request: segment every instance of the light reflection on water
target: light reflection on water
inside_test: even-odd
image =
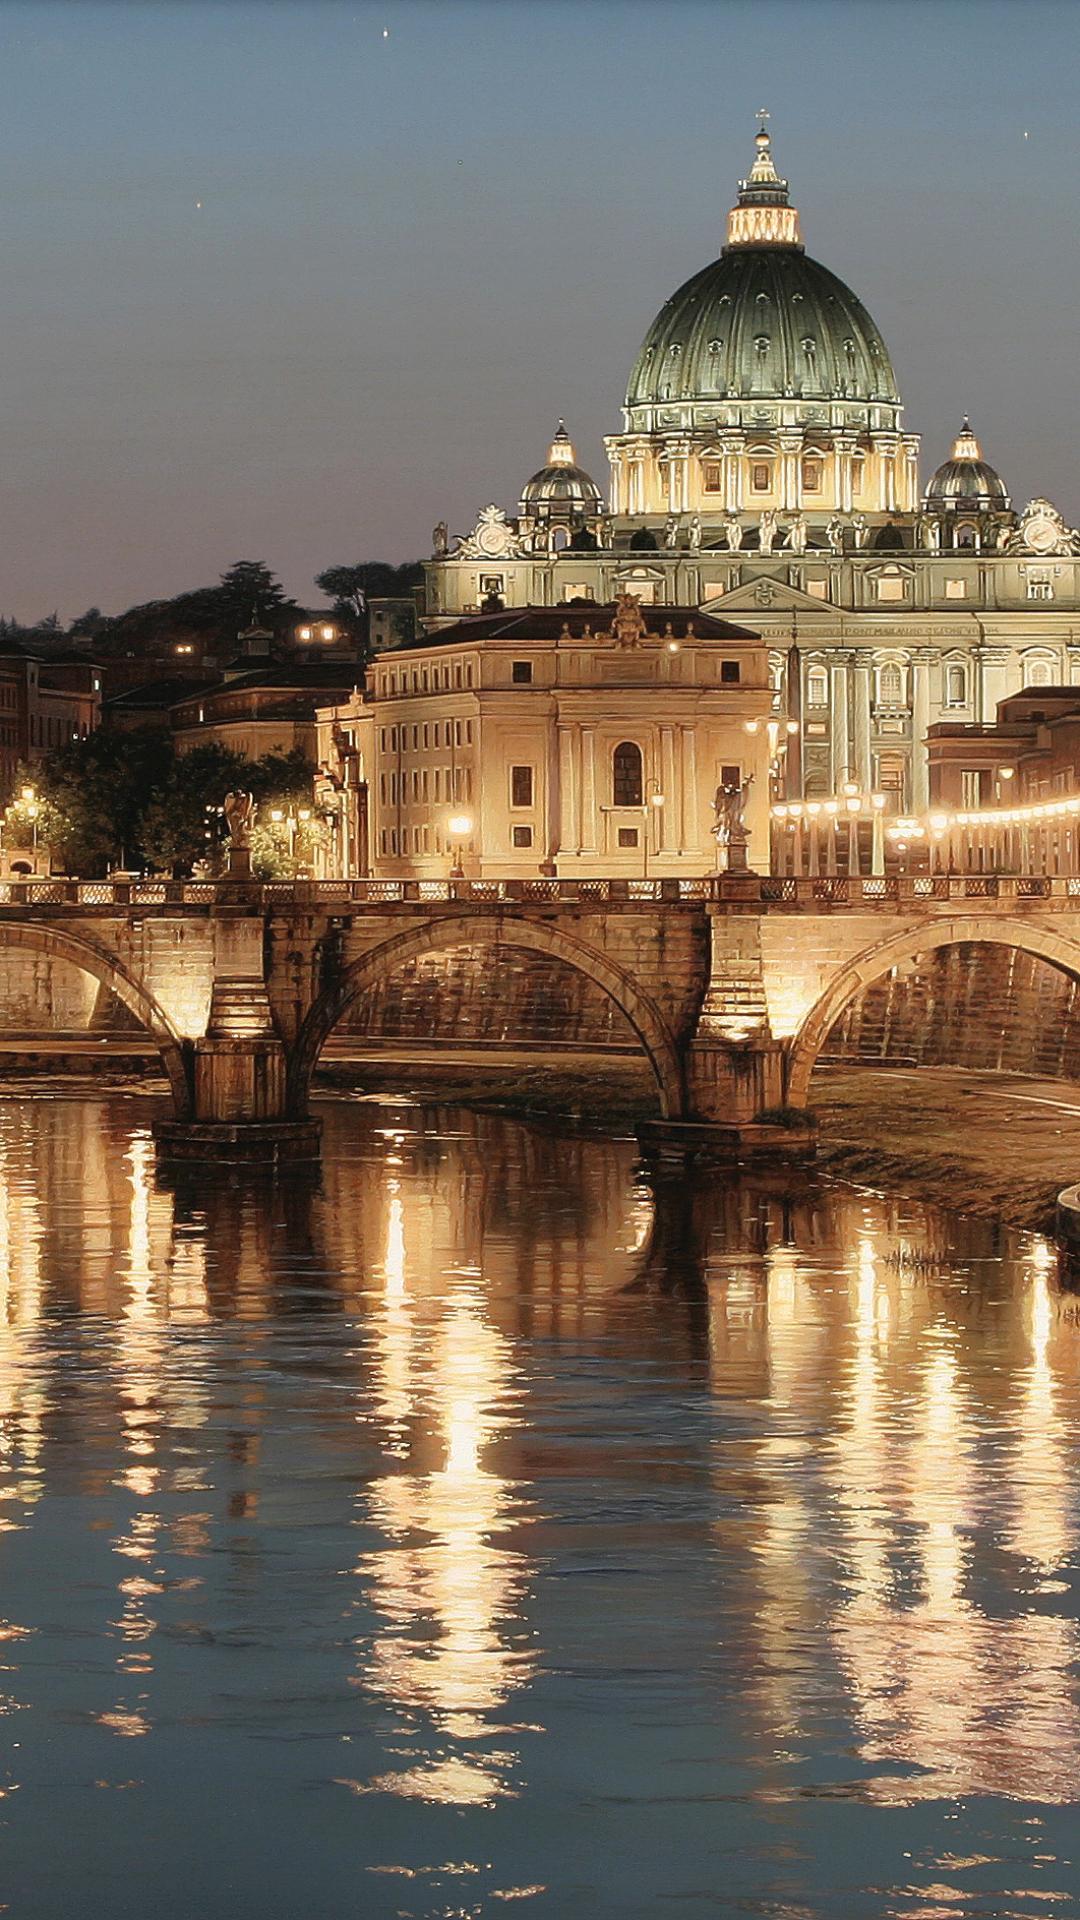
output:
[[[172,1189],[156,1176],[144,1102],[23,1100],[0,1108],[0,1910],[40,1920],[81,1913],[470,1916],[504,1912],[640,1917],[674,1910],[808,1920],[1069,1914],[1080,1909],[1080,1873],[1070,1850],[1080,1740],[1077,1550],[1080,1324],[1044,1242],[903,1203],[780,1175],[643,1184],[631,1148],[450,1110],[328,1104],[324,1175],[272,1191],[201,1176]]]

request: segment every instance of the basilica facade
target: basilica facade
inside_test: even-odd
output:
[[[1028,686],[1080,685],[1080,538],[1049,500],[1035,499],[1018,512],[966,419],[948,457],[921,486],[918,436],[904,430],[901,395],[883,336],[854,292],[804,251],[799,220],[762,125],[750,174],[740,184],[721,254],[667,300],[645,336],[626,386],[622,431],[607,438],[608,496],[580,466],[562,422],[544,464],[525,485],[515,513],[490,503],[465,535],[437,527],[426,580],[429,629],[502,608],[610,605],[629,592],[645,605],[697,607],[710,618],[752,628],[768,643],[773,696],[788,747],[779,776],[789,797],[825,797],[849,782],[884,793],[894,811],[921,810],[928,802],[926,730],[939,721],[993,724],[998,701]]]

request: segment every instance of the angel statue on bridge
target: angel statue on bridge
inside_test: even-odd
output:
[[[714,825],[712,831],[719,851],[723,856],[720,870],[730,872],[746,872],[748,833],[745,822],[745,812],[753,779],[752,773],[738,785],[723,783],[717,787],[714,797]]]
[[[225,795],[223,810],[231,846],[243,848],[249,848],[255,805],[251,791],[231,791]]]

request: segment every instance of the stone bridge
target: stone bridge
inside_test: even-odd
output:
[[[12,882],[0,886],[0,946],[67,962],[120,1001],[158,1046],[172,1089],[174,1118],[162,1131],[170,1151],[197,1155],[310,1153],[315,1132],[306,1114],[310,1077],[326,1039],[347,1011],[408,962],[440,949],[520,949],[573,968],[609,997],[632,1028],[655,1077],[660,1112],[668,1123],[708,1123],[750,1141],[761,1135],[761,1113],[806,1107],[811,1072],[824,1040],[849,1001],[881,975],[937,948],[964,942],[992,942],[1030,953],[1080,980],[1080,878],[984,875],[805,879],[732,875],[681,881],[171,883]]]

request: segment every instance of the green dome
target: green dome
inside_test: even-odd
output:
[[[837,398],[897,406],[899,395],[889,355],[881,334],[865,308],[841,280],[796,245],[771,244],[727,246],[719,258],[689,279],[662,308],[646,335],[629,380],[626,407],[800,398],[824,401]]]
[[[547,463],[529,478],[523,489],[520,504],[522,515],[546,519],[570,519],[597,516],[602,510],[603,498],[600,488],[576,462],[575,452],[564,424],[560,419],[557,432],[549,450]]]
[[[965,418],[961,432],[954,445],[951,457],[936,469],[926,489],[926,503],[930,508],[953,509],[1008,509],[1010,502],[1003,480],[994,468],[982,459],[980,446],[971,429],[970,422]]]

